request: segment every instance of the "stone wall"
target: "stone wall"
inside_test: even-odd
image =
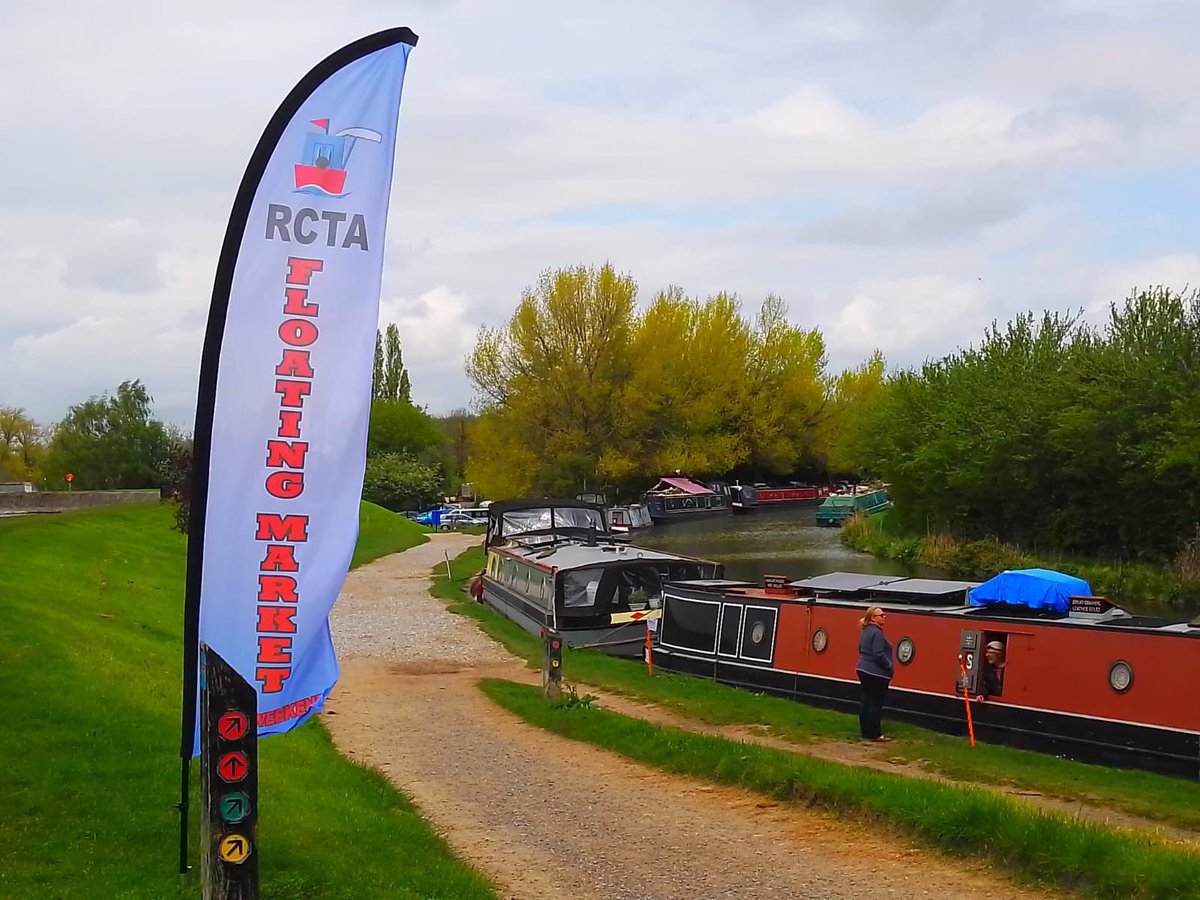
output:
[[[56,512],[112,504],[159,501],[160,490],[150,490],[42,492],[20,493],[0,493],[0,514]]]

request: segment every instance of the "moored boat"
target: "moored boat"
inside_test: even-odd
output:
[[[637,657],[643,653],[648,620],[660,616],[663,585],[669,581],[720,578],[721,564],[614,541],[609,532],[602,507],[576,500],[500,500],[490,505],[486,544],[487,564],[479,583],[479,599],[535,635],[547,628],[557,629],[568,646],[596,648],[615,655]]]
[[[610,531],[615,534],[625,534],[651,526],[653,522],[648,509],[642,503],[635,503],[627,506],[615,506],[608,509],[607,515]]]
[[[724,482],[713,482],[710,486],[714,492],[725,497],[729,508],[734,514],[750,512],[758,507],[758,499],[755,487],[751,485],[744,485],[739,482],[730,483]]]
[[[816,525],[835,527],[842,525],[856,514],[869,515],[888,509],[892,505],[886,490],[879,489],[849,494],[831,494],[824,499],[816,513]]]
[[[660,524],[720,514],[727,514],[730,510],[728,497],[688,478],[678,476],[661,478],[656,485],[643,494],[642,503],[647,507],[654,522]]]
[[[658,667],[815,704],[850,709],[858,704],[859,686],[855,675],[860,617],[873,605],[889,612],[886,631],[895,648],[895,672],[886,714],[950,733],[966,733],[965,703],[970,702],[975,731],[982,739],[1043,750],[1082,760],[1200,778],[1200,709],[1187,692],[1200,681],[1200,620],[1186,621],[1134,615],[1101,597],[1057,595],[1055,603],[1015,602],[970,582],[835,573],[769,588],[743,582],[674,583],[666,587],[654,661]],[[1003,666],[992,666],[983,653],[989,644],[1000,646]]]
[[[786,486],[773,486],[759,483],[754,486],[758,502],[763,507],[779,507],[804,504],[810,504],[819,502],[829,495],[830,491],[826,488],[793,482]]]

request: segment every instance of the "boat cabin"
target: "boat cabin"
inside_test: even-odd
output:
[[[639,656],[645,643],[646,619],[658,619],[665,583],[708,578],[720,574],[720,564],[612,540],[601,507],[573,500],[534,500],[530,501],[503,501],[491,504],[487,544],[487,564],[481,580],[481,600],[535,635],[547,627],[557,629],[569,646],[598,648],[618,655]]]

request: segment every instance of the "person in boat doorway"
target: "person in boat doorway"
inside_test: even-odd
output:
[[[893,672],[893,647],[884,635],[883,627],[886,623],[887,614],[881,607],[871,607],[860,621],[859,661],[855,667],[861,687],[860,714],[860,731],[863,739],[886,743],[892,739],[882,734],[882,713]]]
[[[986,697],[997,697],[1002,695],[1003,685],[1006,663],[1006,650],[1004,642],[1000,640],[992,640],[985,645],[984,666],[981,673],[979,686],[980,694],[975,698],[979,702],[984,701]]]

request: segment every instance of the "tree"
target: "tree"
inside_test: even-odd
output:
[[[384,399],[385,363],[382,332],[377,329],[373,360],[372,385],[372,400]]]
[[[514,316],[504,329],[482,329],[466,369],[479,397],[482,414],[472,433],[469,477],[491,497],[527,491],[570,495],[584,486],[635,489],[661,473],[679,470],[695,476],[722,476],[738,468],[785,473],[812,453],[814,424],[824,403],[824,345],[820,333],[790,325],[783,300],[768,296],[753,326],[742,317],[738,297],[720,292],[701,303],[674,286],[658,294],[643,315],[635,311],[637,284],[608,265],[598,268],[579,267],[544,273],[535,287],[526,291]]]
[[[613,443],[622,387],[630,368],[630,342],[637,288],[632,279],[607,265],[597,269],[581,266],[542,274],[535,286],[527,290],[506,329],[483,329],[467,364],[467,374],[481,396],[481,420],[475,436],[487,439],[472,443],[471,481],[490,497],[510,495],[497,487],[512,480],[499,474],[513,464],[512,447],[524,447],[521,458],[537,461],[528,473],[529,489],[549,493],[574,492],[577,471],[594,471],[599,458]],[[576,461],[564,469],[562,460]]]
[[[757,471],[776,476],[793,472],[804,457],[812,455],[816,444],[816,429],[825,405],[825,349],[823,337],[818,330],[804,330],[787,322],[787,305],[781,298],[771,295],[766,298],[756,319],[746,358],[746,390],[740,423],[742,432],[746,435],[751,463]]]
[[[57,488],[61,486],[68,471],[74,475],[74,487],[85,489],[135,489],[161,486],[173,439],[166,426],[151,417],[152,398],[140,380],[122,382],[113,395],[103,394],[71,407],[64,419],[55,427],[44,469],[44,482]]]
[[[0,406],[0,466],[4,467],[14,479],[28,481],[36,480],[38,466],[46,453],[39,426],[25,414],[23,408]]]
[[[364,476],[363,499],[397,512],[409,509],[422,509],[436,502],[440,498],[442,480],[436,466],[418,461],[406,455],[398,453],[385,453],[368,457]]]
[[[882,398],[885,387],[885,363],[881,352],[877,350],[866,361],[856,368],[846,370],[834,378],[830,386],[826,410],[819,424],[819,450],[825,456],[827,471],[841,475],[856,476],[872,474],[866,451],[872,439],[872,419],[875,408]]]
[[[411,402],[411,386],[408,374],[404,367],[398,327],[393,323],[388,325],[385,332],[377,331],[374,355],[372,393],[374,399]]]
[[[441,431],[443,436],[443,469],[446,475],[448,487],[451,493],[458,493],[460,483],[464,481],[468,458],[469,443],[468,434],[477,417],[471,414],[469,410],[460,408],[440,417],[434,417],[433,421]]]
[[[440,463],[445,437],[438,425],[423,409],[403,400],[376,400],[372,405],[368,432],[367,455],[396,454],[404,455],[436,465]]]
[[[377,331],[373,365],[372,399],[411,402],[411,382],[403,361],[398,327],[393,323],[388,325],[385,332]]]
[[[702,303],[685,296],[678,287],[659,294],[638,324],[633,340],[632,375],[624,389],[621,406],[624,459],[618,461],[615,447],[605,460],[605,473],[619,479],[625,473],[647,475],[679,470],[697,476],[723,474],[750,457],[750,446],[738,425],[744,412],[746,360],[750,352],[749,328],[739,315],[739,303],[733,295],[719,294]]]

